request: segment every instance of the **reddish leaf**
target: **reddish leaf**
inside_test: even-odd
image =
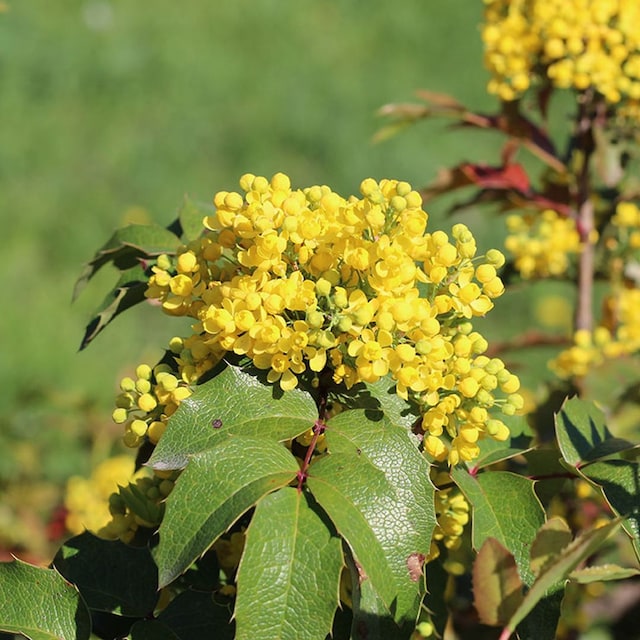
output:
[[[473,581],[474,603],[482,622],[489,625],[505,625],[510,619],[522,602],[523,598],[523,585],[517,570],[516,562],[513,555],[495,538],[487,538],[478,552],[473,569]]]
[[[470,181],[486,189],[496,189],[501,190],[514,189],[523,193],[528,193],[530,188],[530,183],[525,170],[520,164],[515,163],[503,166],[494,167],[485,165],[467,163],[469,164],[461,165],[462,172],[469,177]]]

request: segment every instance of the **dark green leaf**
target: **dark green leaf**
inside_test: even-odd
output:
[[[173,631],[180,640],[191,640],[199,638],[215,638],[215,640],[235,640],[235,624],[231,619],[232,609],[230,599],[208,592],[186,591],[179,594],[158,616],[158,621]]]
[[[142,620],[135,623],[131,629],[129,640],[181,640],[181,638],[165,625],[161,622],[157,620]]]
[[[54,566],[68,580],[76,585],[90,609],[113,612],[126,616],[144,616],[152,612],[157,600],[157,569],[148,549],[131,547],[120,542],[100,539],[88,531],[67,541],[58,552],[54,560]]]
[[[149,461],[149,465],[157,469],[179,469],[185,466],[190,455],[206,450],[214,446],[218,438],[231,434],[255,436],[273,441],[282,441],[290,439],[313,427],[318,415],[314,400],[308,393],[297,389],[287,392],[281,392],[271,385],[264,384],[254,376],[237,367],[229,365],[211,379],[200,385],[192,396],[182,402],[179,408],[169,421],[168,427]]]
[[[495,538],[514,555],[520,575],[525,585],[530,586],[535,578],[530,567],[529,550],[530,546],[544,520],[544,512],[533,490],[534,482],[510,472],[495,471],[482,473],[475,477],[471,475],[462,467],[456,467],[451,471],[452,478],[460,488],[473,508],[473,526],[472,535],[474,548],[479,549],[487,538],[491,537]]]
[[[424,558],[429,552],[431,539],[435,525],[434,488],[429,479],[430,465],[419,451],[411,433],[385,417],[361,410],[340,413],[328,423],[326,434],[328,449],[331,455],[344,454],[365,461],[375,469],[382,472],[394,492],[395,533],[391,536],[384,525],[369,521],[380,540],[384,540],[385,552],[388,556],[398,592],[395,610],[396,620],[409,619],[415,620],[424,591],[424,580],[422,576],[422,565]],[[315,475],[313,466],[310,475]]]
[[[556,433],[561,452],[564,458],[571,466],[578,467],[589,461],[593,461],[633,447],[633,444],[625,440],[614,438],[605,423],[604,415],[596,406],[575,397],[566,401],[556,417]]]
[[[53,569],[47,569],[34,566],[17,559],[7,563],[0,563],[0,630],[23,634],[34,640],[89,640],[91,627],[89,612],[77,589]]]
[[[144,269],[138,266],[123,272],[114,289],[108,294],[100,307],[94,312],[95,316],[87,326],[80,346],[80,350],[84,349],[114,318],[127,309],[145,300],[145,292],[147,288],[147,280]]]
[[[624,529],[628,532],[632,539],[636,553],[640,558],[640,463],[624,460],[608,460],[587,465],[581,470],[585,477],[602,487],[605,498],[617,515],[627,518],[623,524]]]
[[[288,487],[267,496],[259,501],[247,532],[246,543],[237,576],[238,594],[234,615],[237,626],[237,640],[270,639],[287,640],[323,640],[331,630],[334,613],[337,607],[340,575],[343,564],[341,542],[331,524],[315,503],[295,488]]]
[[[185,241],[191,241],[200,237],[204,231],[203,220],[205,217],[215,214],[216,208],[211,204],[197,202],[185,196],[183,204],[179,211],[178,217]]]
[[[238,436],[228,433],[217,440],[217,447],[192,456],[189,464],[176,483],[175,487],[166,502],[166,512],[159,531],[160,541],[154,552],[159,571],[159,585],[165,586],[188,568],[191,563],[206,551],[217,538],[264,495],[286,485],[294,479],[299,468],[296,460],[282,444],[258,437]]]
[[[76,283],[73,297],[76,298],[87,283],[101,267],[110,262],[120,270],[126,270],[138,265],[141,259],[156,256],[165,253],[174,253],[180,244],[180,239],[168,230],[157,225],[137,225],[133,224],[116,231],[110,239],[95,255],[87,265]]]

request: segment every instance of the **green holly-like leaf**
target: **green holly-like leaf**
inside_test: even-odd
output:
[[[587,465],[581,471],[584,476],[601,487],[604,495],[616,515],[626,517],[623,526],[632,539],[636,554],[640,559],[640,463],[626,460],[608,460]]]
[[[228,598],[213,593],[188,590],[177,595],[159,615],[157,621],[173,632],[181,640],[191,640],[195,638],[215,638],[215,640],[235,640],[235,625],[231,618],[232,606]]]
[[[184,240],[189,241],[195,240],[201,236],[204,230],[203,223],[203,219],[207,216],[215,214],[216,209],[212,204],[197,202],[186,196],[178,213],[178,219]]]
[[[424,591],[422,564],[428,552],[435,523],[435,512],[433,502],[434,489],[429,479],[429,465],[420,453],[407,430],[394,424],[382,414],[359,410],[345,411],[328,422],[325,439],[330,455],[310,466],[308,482],[311,490],[350,546],[357,562],[388,609],[399,624],[414,623]]]
[[[534,483],[530,480],[512,473],[499,471],[482,473],[475,477],[468,473],[464,468],[457,467],[452,470],[452,478],[462,491],[473,508],[473,526],[472,535],[474,548],[480,549],[487,538],[493,537],[514,555],[520,576],[526,586],[531,585],[535,577],[530,567],[529,552],[530,545],[544,521],[544,512],[533,490]]]
[[[395,535],[401,533],[395,525],[395,516],[401,515],[402,507],[396,507],[396,492],[381,471],[364,458],[341,453],[335,453],[321,459],[310,467],[307,483],[313,495],[328,515],[353,552],[362,580],[369,580],[389,611],[397,596],[391,555],[385,545],[390,546]]]
[[[192,562],[206,551],[217,538],[264,495],[286,485],[294,479],[299,469],[297,461],[283,445],[261,437],[239,436],[228,433],[217,439],[216,447],[191,456],[189,464],[176,483],[175,487],[166,502],[166,512],[159,530],[160,543],[153,551],[158,566],[160,586],[165,586],[186,570]]]
[[[565,401],[560,411],[556,417],[556,435],[562,455],[568,464],[575,467],[579,467],[586,462],[593,461],[627,449],[633,448],[633,444],[625,440],[614,437],[606,426],[604,415],[596,406],[575,397]]]
[[[65,578],[76,585],[90,609],[116,613],[126,616],[144,616],[152,612],[157,600],[157,569],[148,548],[135,548],[116,541],[102,540],[87,531],[67,541],[61,548],[54,559],[54,566]]]
[[[559,556],[543,570],[533,583],[520,605],[506,626],[500,638],[506,640],[515,630],[536,605],[542,601],[550,590],[560,582],[568,578],[577,566],[596,551],[620,525],[621,520],[617,519],[597,529],[591,530],[575,539],[572,543],[565,548]]]
[[[519,575],[514,557],[503,545],[494,538],[487,538],[479,550],[473,566],[473,582],[474,604],[483,623],[496,626],[506,624],[523,600],[523,585]]]
[[[174,253],[180,244],[180,239],[170,231],[158,225],[138,225],[132,224],[116,231],[107,243],[100,249],[86,266],[75,286],[73,298],[76,298],[89,281],[101,267],[110,262],[119,270],[127,270],[139,264],[141,259],[153,257],[166,253]]]
[[[123,272],[118,282],[114,288],[106,297],[102,304],[94,313],[94,317],[87,326],[80,346],[80,350],[84,349],[114,318],[124,311],[144,301],[147,287],[147,279],[143,267],[137,266]]]
[[[89,611],[75,586],[66,581],[57,571],[34,566],[17,559],[8,563],[0,563],[0,630],[23,634],[32,640],[89,640],[91,627]]]
[[[318,416],[316,405],[310,394],[301,390],[282,392],[270,385],[265,384],[252,375],[237,367],[228,365],[211,379],[198,386],[193,395],[182,402],[179,408],[169,421],[168,427],[149,461],[150,466],[157,469],[183,469],[190,455],[209,449],[216,444],[217,439],[228,434],[255,436],[273,441],[282,441],[294,438],[312,427]]]
[[[245,550],[240,563],[237,580],[238,592],[234,615],[237,627],[236,640],[252,640],[256,638],[267,640],[324,640],[331,631],[334,614],[337,607],[340,575],[343,564],[341,542],[326,516],[310,497],[294,488],[288,487],[265,497],[259,501],[247,532]]]
[[[379,409],[389,420],[392,424],[410,429],[420,417],[419,411],[413,406],[396,394],[396,383],[389,376],[385,376],[374,383],[367,383],[366,387],[372,397],[375,401],[375,408]]]
[[[397,530],[393,544],[386,544],[386,551],[389,555],[398,591],[398,599],[395,605],[395,614],[397,621],[405,618],[414,620],[424,593],[424,581],[422,577],[422,563],[430,548],[430,543],[435,525],[434,488],[429,478],[430,466],[418,449],[409,431],[384,415],[359,410],[343,412],[328,422],[326,435],[327,447],[331,454],[344,453],[355,458],[362,458],[384,474],[387,480],[396,493],[396,507],[399,511],[395,524]],[[383,538],[387,535],[381,530]]]

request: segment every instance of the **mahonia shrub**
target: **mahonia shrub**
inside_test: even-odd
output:
[[[466,162],[442,172],[435,182],[419,192],[403,181],[364,179],[358,196],[343,197],[326,185],[295,189],[286,175],[242,175],[238,191],[219,191],[209,206],[186,199],[169,227],[132,225],[117,231],[86,266],[76,293],[107,263],[121,276],[87,328],[81,347],[87,346],[118,314],[144,302],[183,326],[158,363],[141,363],[121,381],[112,416],[136,458],[99,467],[89,481],[71,480],[67,497],[69,529],[78,534],[64,544],[48,570],[17,561],[0,565],[0,629],[33,637],[99,638],[348,639],[509,638],[532,639],[575,638],[590,627],[625,626],[625,616],[596,618],[594,603],[640,576],[640,474],[634,442],[613,435],[608,423],[620,426],[619,404],[628,404],[638,377],[627,380],[627,401],[605,381],[621,379],[610,363],[631,362],[639,348],[637,272],[640,226],[637,192],[625,182],[637,113],[638,12],[633,2],[485,1],[485,63],[492,76],[487,89],[503,100],[498,115],[477,114],[447,96],[422,91],[427,107],[388,106],[384,112],[405,121],[433,115],[453,116],[463,125],[498,130],[508,137],[498,166]],[[571,336],[529,333],[510,340],[500,334],[523,313],[512,305],[501,322],[494,301],[538,280],[566,283],[577,306]],[[471,229],[458,221],[448,233],[431,228],[423,202],[463,186],[474,188],[472,198],[453,210],[489,203],[506,213],[505,250],[479,251]],[[565,152],[559,153],[545,126],[552,91],[569,88],[576,96],[575,126]],[[521,389],[521,378],[532,382],[527,349],[552,346],[553,384]],[[536,182],[514,156],[520,146],[532,152],[543,170]],[[525,92],[533,93],[538,122],[523,114]]]

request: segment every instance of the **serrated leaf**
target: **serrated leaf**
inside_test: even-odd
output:
[[[152,612],[157,600],[157,568],[148,549],[131,547],[118,541],[103,540],[88,532],[86,532],[67,541],[56,554],[53,563],[56,569],[68,580],[76,585],[90,609],[116,613],[126,616],[144,616]]]
[[[0,630],[8,632],[21,633],[34,640],[89,640],[91,625],[89,612],[77,589],[53,569],[40,568],[16,559],[14,561],[0,564]]]
[[[197,638],[215,638],[215,640],[235,640],[235,624],[231,619],[231,605],[228,599],[209,592],[202,592],[189,590],[178,594],[158,616],[158,620],[173,632],[181,640],[191,640]]]
[[[474,477],[461,467],[452,468],[451,476],[473,507],[473,518],[472,539],[474,548],[479,549],[487,538],[494,537],[514,555],[520,576],[525,585],[529,586],[534,579],[529,560],[529,547],[537,532],[544,522],[544,512],[533,490],[534,482],[510,472],[495,471],[478,474]]]
[[[317,461],[310,467],[307,485],[322,508],[326,511],[334,525],[351,549],[363,580],[370,580],[388,610],[398,595],[390,556],[385,547],[391,546],[393,537],[397,532],[394,517],[402,510],[396,508],[396,493],[382,472],[371,464],[366,458],[340,453],[334,453]]]
[[[534,575],[539,575],[542,570],[559,555],[564,548],[572,541],[573,536],[571,531],[564,519],[557,517],[552,517],[540,528],[531,546],[530,556],[531,560],[531,569]]]
[[[640,575],[640,570],[633,568],[621,567],[614,564],[606,564],[577,569],[569,574],[569,579],[581,584],[588,584],[593,582],[597,582],[615,580],[621,580]]]
[[[373,383],[367,383],[366,387],[371,395],[377,402],[377,408],[387,417],[392,424],[410,429],[420,417],[419,411],[413,406],[399,396],[395,391],[396,383],[390,377],[386,376]]]
[[[487,538],[480,548],[473,565],[473,582],[474,604],[483,623],[495,626],[506,624],[523,600],[523,585],[518,573],[514,557],[496,538]]]
[[[341,541],[323,512],[308,496],[291,487],[287,487],[260,500],[246,534],[245,548],[238,571],[237,582],[238,591],[234,614],[237,640],[252,640],[256,638],[267,640],[324,640],[331,631],[334,614],[337,607],[340,575],[343,564]]]
[[[407,429],[394,423],[388,418],[362,409],[342,412],[328,422],[326,433],[327,448],[331,455],[343,454],[364,460],[383,473],[395,495],[394,503],[395,533],[391,535],[382,526],[378,533],[384,545],[394,575],[398,594],[394,612],[397,620],[406,619],[415,619],[424,591],[424,581],[421,574],[424,557],[429,553],[431,539],[435,525],[434,488],[429,479],[430,466],[418,449]],[[370,521],[374,531],[379,525]],[[313,476],[315,466],[310,471]]]
[[[614,530],[620,526],[620,520],[616,519],[600,528],[591,530],[575,539],[571,544],[567,546],[554,562],[549,564],[536,579],[525,596],[523,601],[510,620],[501,636],[501,640],[508,637],[540,601],[545,597],[546,593],[562,580],[566,579],[577,566],[596,551],[606,540]]]
[[[114,318],[124,311],[145,300],[145,292],[147,288],[147,279],[144,270],[139,265],[123,272],[118,282],[114,288],[105,298],[102,304],[94,313],[94,317],[87,326],[80,346],[80,350],[84,349]]]
[[[561,452],[566,462],[575,467],[579,467],[586,462],[596,460],[633,447],[633,443],[614,437],[606,426],[604,414],[594,405],[574,397],[565,402],[556,417],[556,435]]]
[[[216,208],[211,204],[193,201],[189,196],[185,196],[184,201],[178,213],[178,217],[185,241],[191,241],[200,237],[204,231],[203,220],[206,216],[214,215]]]
[[[159,572],[159,586],[165,586],[186,570],[192,562],[206,551],[217,538],[264,495],[286,485],[294,479],[299,469],[297,461],[283,445],[269,440],[255,437],[239,436],[228,433],[219,439],[215,447],[192,456],[188,466],[177,481],[173,490],[166,502],[166,512],[159,530],[160,541],[154,552]]]
[[[623,527],[631,537],[636,553],[640,559],[640,463],[624,460],[608,460],[587,465],[581,471],[583,475],[601,487],[605,498],[615,513],[626,518],[623,523]]]
[[[192,396],[183,401],[169,420],[168,427],[150,459],[148,465],[156,469],[183,469],[190,455],[206,450],[215,445],[217,439],[228,434],[255,436],[272,441],[283,441],[296,437],[313,426],[318,414],[314,400],[307,392],[296,389],[282,393],[271,385],[263,383],[254,376],[237,367],[229,365],[211,379],[197,387]]]
[[[74,300],[98,270],[107,263],[112,262],[119,270],[127,270],[137,265],[142,258],[155,256],[165,253],[173,253],[180,244],[180,239],[167,229],[157,225],[138,225],[132,224],[116,231],[109,240],[95,255],[87,265],[75,285],[73,296]]]

